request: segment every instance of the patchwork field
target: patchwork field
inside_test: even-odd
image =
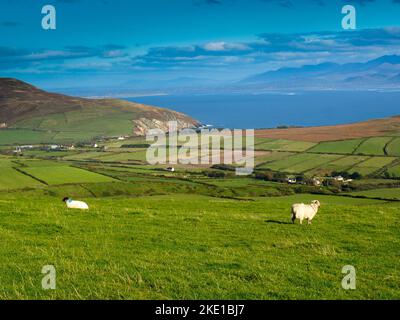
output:
[[[99,148],[87,147],[61,151],[29,150],[16,155],[5,148],[0,159],[0,232],[0,240],[8,245],[0,247],[3,262],[0,266],[0,299],[394,299],[400,295],[400,275],[396,269],[400,235],[398,214],[400,207],[400,158],[393,156],[397,139],[376,137],[317,143],[280,139],[256,138],[255,173],[244,178],[234,175],[234,167],[215,168],[210,165],[196,166],[177,165],[174,172],[165,171],[166,165],[146,165],[144,142],[140,139],[102,141]],[[304,175],[309,177],[330,175],[333,171],[358,172],[364,176],[342,189],[328,186],[291,185],[261,178],[257,174]],[[316,198],[323,203],[311,226],[290,223],[290,207],[295,202],[308,203]],[[57,291],[43,291],[40,286],[42,266],[52,264],[57,269]],[[342,267],[349,264],[355,266],[357,273],[357,290],[347,291],[341,288]],[[60,199],[66,196],[86,201],[91,209],[85,213],[68,210]],[[386,172],[390,172],[392,179],[388,179]]]

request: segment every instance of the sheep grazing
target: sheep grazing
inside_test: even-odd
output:
[[[311,224],[312,219],[314,218],[317,213],[319,208],[321,205],[319,201],[317,200],[313,200],[310,205],[302,204],[304,203],[297,204],[293,204],[292,207],[292,219],[291,217],[293,224],[295,221],[295,219],[300,219],[300,225],[305,218],[308,222],[308,224]]]
[[[85,202],[81,201],[76,201],[71,199],[67,197],[66,196],[63,200],[63,202],[65,202],[68,208],[74,209],[78,209],[87,210],[89,209],[88,205]]]

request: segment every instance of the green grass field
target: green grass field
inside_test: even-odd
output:
[[[380,189],[375,189],[363,191],[355,192],[351,193],[351,195],[363,196],[371,198],[379,198],[392,200],[393,199],[400,200],[400,189],[398,188],[384,188]]]
[[[105,162],[109,162],[130,161],[141,161],[145,162],[146,158],[146,150],[136,150],[132,152],[122,152],[118,153],[116,152],[114,153],[110,152],[107,154],[101,155],[100,157],[96,157],[97,160],[100,160]]]
[[[397,138],[393,140],[388,144],[387,149],[386,149],[388,154],[394,156],[400,156],[400,138]]]
[[[50,142],[52,141],[55,134],[50,132],[42,131],[37,131],[21,129],[0,129],[0,145],[26,144],[32,144]]]
[[[295,155],[263,165],[263,167],[273,170],[282,171],[292,173],[299,173],[310,170],[317,167],[335,160],[341,157],[338,155],[330,155],[328,154],[324,155],[303,153]]]
[[[337,172],[346,171],[350,171],[350,169],[359,163],[364,161],[368,159],[370,157],[364,156],[344,156],[342,157],[341,157],[336,160],[332,161],[327,164],[315,169],[310,171],[309,174],[327,173],[335,171]]]
[[[367,175],[372,173],[387,165],[391,164],[396,158],[390,157],[372,157],[358,164],[351,169],[350,172],[358,172],[362,174],[363,175]]]
[[[355,150],[364,140],[365,139],[355,139],[351,140],[347,140],[328,142],[322,142],[317,145],[309,150],[310,152],[323,153],[329,153],[348,154],[352,154]]]
[[[177,166],[174,173],[163,170],[165,166],[145,165],[145,148],[121,148],[123,144],[136,144],[137,138],[121,142],[107,141],[108,150],[95,152],[93,148],[56,152],[37,150],[26,151],[22,156],[0,155],[0,241],[6,245],[0,247],[0,299],[397,299],[400,294],[400,275],[397,269],[400,240],[399,215],[400,203],[399,180],[382,179],[385,169],[400,177],[399,158],[381,155],[379,149],[384,140],[366,139],[317,144],[300,143],[296,146],[293,141],[260,139],[256,141],[263,151],[256,152],[257,171],[271,170],[293,174],[304,173],[309,176],[337,171],[359,172],[366,176],[373,173],[375,178],[354,181],[353,189],[341,190],[287,184],[256,179],[256,174],[246,177],[236,177],[233,171],[202,167]],[[290,207],[297,202],[307,203],[316,198],[323,204],[311,226],[290,223]],[[44,292],[41,287],[41,268],[46,265],[55,265],[57,273],[57,290]],[[357,290],[347,291],[341,288],[342,268],[346,265],[354,265],[357,273]],[[91,206],[89,211],[70,211],[60,199],[66,196],[85,201]],[[371,155],[350,155],[364,148]],[[224,173],[218,178],[210,177],[210,173]],[[37,122],[38,126],[54,125]],[[63,118],[47,120],[63,122]]]
[[[30,129],[39,130],[43,132],[52,131],[58,131],[48,140],[42,142],[61,142],[88,141],[98,136],[115,136],[132,134],[132,124],[131,120],[135,118],[135,114],[131,112],[118,112],[114,111],[110,108],[103,107],[101,108],[96,108],[96,112],[90,109],[85,110],[73,111],[61,114],[52,114],[41,117],[37,117],[17,122],[13,127],[19,129]],[[0,143],[2,142],[0,134]]]
[[[48,184],[52,185],[74,183],[88,183],[109,182],[114,180],[106,176],[97,174],[89,171],[67,166],[39,166],[37,167],[32,167],[22,168],[23,171]]]
[[[8,167],[1,167],[0,182],[0,189],[3,190],[21,189],[28,188],[32,188],[41,186],[43,184],[36,180],[15,170],[14,168]]]
[[[370,138],[365,140],[354,152],[356,154],[377,155],[385,155],[385,147],[392,139],[392,137],[373,137],[375,138]]]
[[[315,145],[315,143],[309,142],[296,141],[284,140],[262,139],[257,139],[255,149],[258,150],[266,150],[289,151],[293,151],[300,152],[309,149]],[[266,140],[265,143],[261,141]]]
[[[290,156],[295,155],[295,153],[285,152],[271,152],[271,153],[265,156],[259,157],[257,158],[261,158],[261,163],[259,164],[259,168],[266,168],[268,167],[268,163],[279,160],[284,159]]]
[[[387,171],[392,177],[400,178],[400,165],[395,165],[395,166],[388,168]]]
[[[299,201],[309,201],[317,196],[301,195],[276,198],[257,198],[247,202],[193,195],[171,195],[136,198],[85,198],[91,207],[90,211],[85,213],[67,210],[58,198],[43,196],[23,201],[23,195],[4,195],[0,201],[1,227],[0,239],[8,245],[0,247],[2,262],[0,266],[1,282],[0,299],[261,299],[397,299],[399,294],[399,274],[396,269],[398,248],[400,244],[398,216],[399,205],[377,201],[326,196],[318,196],[323,205],[312,226],[290,224],[290,204]],[[49,263],[57,269],[57,289],[53,291],[41,290],[41,268]],[[357,270],[357,289],[349,291],[341,289],[342,266],[352,264]]]
[[[65,156],[63,159],[68,160],[95,160],[99,157],[104,156],[102,155],[107,155],[111,154],[107,152],[95,151],[89,151],[87,152],[82,152],[77,154],[73,154]]]

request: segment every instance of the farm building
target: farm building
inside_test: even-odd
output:
[[[322,181],[318,178],[314,177],[312,180],[312,184],[315,186],[320,186],[322,185]]]
[[[294,177],[288,177],[287,179],[286,177],[286,182],[289,184],[295,184],[297,183],[297,179]]]

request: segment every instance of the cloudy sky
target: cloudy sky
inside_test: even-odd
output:
[[[400,0],[360,0],[356,1],[328,0],[131,0],[0,0],[0,77],[15,77],[48,89],[61,88],[132,86],[149,83],[156,84],[165,80],[194,78],[206,81],[234,82],[254,74],[280,68],[327,62],[362,62],[387,54],[400,54]],[[357,10],[357,31],[345,31],[341,29],[341,7],[346,4],[353,4]],[[57,30],[46,31],[41,28],[41,7],[47,4],[53,4],[57,10]]]

